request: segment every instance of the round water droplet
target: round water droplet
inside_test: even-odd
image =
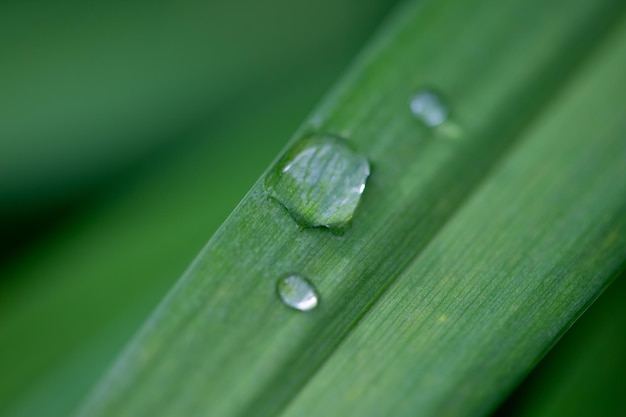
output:
[[[413,114],[421,120],[427,127],[436,127],[443,123],[449,115],[449,111],[448,107],[442,98],[436,93],[430,90],[421,90],[413,96],[410,102],[410,108]]]
[[[294,309],[302,311],[308,311],[313,309],[318,305],[319,299],[317,293],[311,283],[300,275],[290,275],[277,281],[277,292],[282,301],[288,306]]]
[[[271,196],[280,202],[297,222],[306,227],[324,226],[337,231],[343,230],[351,219],[365,188],[370,169],[367,159],[350,148],[345,140],[331,135],[315,135],[302,140],[289,150],[266,179],[266,186]]]

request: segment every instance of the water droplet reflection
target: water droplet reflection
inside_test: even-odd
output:
[[[303,277],[294,274],[281,279],[277,282],[277,292],[284,304],[294,309],[302,311],[308,311],[313,309],[318,305],[319,299],[317,293],[311,283]]]
[[[306,138],[298,142],[287,152],[267,178],[265,183],[270,195],[280,202],[297,222],[306,227],[324,226],[333,230],[342,231],[352,218],[353,214],[366,187],[366,181],[370,173],[370,168],[367,159],[350,148],[345,140],[332,135],[318,134]]]
[[[439,95],[433,91],[429,90],[421,90],[413,96],[410,102],[410,108],[413,114],[423,122],[427,126],[432,128],[441,125],[447,118],[449,114],[449,110],[447,105]]]

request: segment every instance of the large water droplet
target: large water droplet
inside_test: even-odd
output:
[[[421,90],[414,95],[410,102],[410,108],[413,114],[419,118],[427,127],[436,127],[443,123],[449,115],[449,111],[448,107],[442,98],[436,93],[430,90]]]
[[[318,306],[319,298],[314,288],[310,282],[304,278],[298,275],[291,275],[279,280],[277,284],[277,292],[283,302],[290,307],[302,311],[308,311]]]
[[[336,231],[342,231],[352,218],[365,187],[370,171],[368,160],[350,148],[345,140],[331,135],[315,135],[301,140],[287,152],[267,178],[266,185],[271,196],[282,203],[296,221],[306,227],[324,226]]]

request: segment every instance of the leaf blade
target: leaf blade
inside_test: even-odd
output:
[[[300,231],[286,212],[268,199],[258,183],[214,237],[83,410],[83,415],[154,415],[211,413],[217,415],[274,415],[282,409],[333,352],[385,290],[457,210],[532,120],[612,25],[622,8],[616,2],[517,2],[507,3],[484,1],[468,7],[457,1],[412,4],[399,15],[334,95],[323,104],[311,122],[298,133],[321,130],[345,136],[371,159],[374,168],[351,230],[339,238],[317,228]],[[455,98],[452,111],[465,139],[456,143],[445,137],[432,137],[413,120],[406,103],[412,89],[429,82],[446,87],[445,92]],[[296,271],[310,278],[323,296],[320,307],[306,315],[295,315],[276,302],[274,281],[284,273]],[[474,58],[473,42],[490,51],[491,56]],[[530,32],[521,16],[533,17],[538,30]],[[442,41],[431,43],[436,29],[445,29]],[[586,40],[582,44],[570,45],[572,38]],[[181,381],[170,389],[168,381]],[[416,57],[425,58],[417,66]],[[465,65],[461,72],[457,60]],[[463,36],[472,33],[471,41]]]
[[[411,416],[418,410],[424,415],[484,415],[500,401],[623,268],[626,255],[626,157],[623,140],[626,124],[621,114],[626,88],[619,80],[626,61],[626,27],[624,23],[593,66],[576,78],[547,115],[529,130],[526,138],[403,274],[298,396],[284,415],[342,415],[350,413],[366,416],[388,415]]]

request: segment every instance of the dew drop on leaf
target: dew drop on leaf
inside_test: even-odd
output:
[[[367,159],[350,148],[345,139],[325,134],[317,134],[303,139],[294,145],[278,163],[274,170],[268,176],[265,183],[270,195],[282,204],[299,224],[305,227],[323,226],[335,231],[341,232],[346,228],[353,216],[366,185],[366,181],[370,173],[370,167]]]
[[[448,107],[440,95],[431,90],[424,89],[416,93],[412,98],[410,102],[410,108],[413,114],[428,127],[435,127],[440,125],[445,121],[449,114],[449,110]]]
[[[277,283],[277,292],[284,304],[291,308],[302,311],[308,311],[313,309],[318,305],[319,299],[318,294],[310,282],[301,276],[293,274],[280,279]]]

